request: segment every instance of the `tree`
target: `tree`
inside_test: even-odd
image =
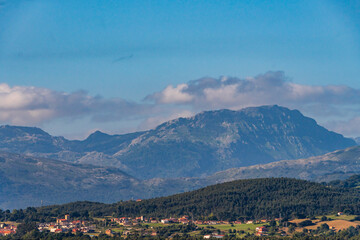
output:
[[[270,221],[269,225],[270,223],[270,226],[274,227],[278,224],[277,223],[275,220],[271,220],[273,221]]]
[[[329,229],[329,225],[325,223],[323,223],[322,225],[321,223],[320,230],[320,231],[324,232],[322,231],[328,231]]]
[[[18,225],[16,233],[17,236],[22,236],[28,233],[29,233],[34,230],[36,231],[37,230],[38,232],[37,224],[34,222],[26,222],[24,223],[23,223],[19,225]]]
[[[297,224],[299,227],[304,227],[313,225],[313,222],[310,220],[307,220],[303,221]]]
[[[294,225],[290,225],[289,228],[288,228],[290,233],[293,233],[295,230],[295,226]]]

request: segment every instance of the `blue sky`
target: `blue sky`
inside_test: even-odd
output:
[[[0,5],[0,79],[3,99],[0,105],[0,123],[22,125],[39,126],[53,134],[66,136],[70,138],[82,138],[95,129],[100,129],[110,133],[131,131],[150,128],[163,121],[180,116],[189,116],[200,111],[221,108],[237,109],[242,107],[265,104],[278,104],[299,109],[329,128],[347,135],[360,135],[359,91],[360,87],[360,1],[141,1],[127,1],[17,0],[1,0]],[[232,94],[232,99],[217,99],[216,105],[207,94],[211,85],[188,96],[186,92],[197,79],[209,78],[220,80],[223,76],[228,78],[260,80],[278,78],[285,89],[291,88],[294,95],[278,98],[276,89],[270,86],[273,90],[266,94],[262,91],[250,92],[245,94],[259,94],[260,102]],[[213,94],[229,91],[228,85],[219,86]],[[170,92],[174,98],[163,97]]]

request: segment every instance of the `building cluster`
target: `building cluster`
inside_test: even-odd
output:
[[[264,219],[257,221],[252,220],[244,221],[231,221],[233,222],[228,221],[208,220],[193,220],[189,219],[189,217],[185,215],[179,218],[171,218],[173,217],[161,219],[160,220],[155,218],[146,218],[142,216],[132,218],[130,217],[112,218],[111,221],[123,226],[133,226],[137,225],[141,223],[159,223],[166,224],[179,223],[186,224],[193,223],[197,225],[210,225],[231,224],[244,224],[265,223],[270,221],[266,219]]]
[[[95,226],[91,225],[90,222],[86,221],[76,220],[71,221],[70,216],[66,214],[64,219],[56,219],[56,222],[46,223],[40,223],[38,227],[39,231],[45,231],[47,230],[54,233],[70,232],[75,233],[80,233],[78,232],[86,233],[90,233],[95,232]]]
[[[203,238],[206,239],[215,238],[219,239],[224,237],[226,235],[220,234],[206,234],[208,235],[204,235]]]
[[[0,236],[6,236],[10,234],[15,234],[17,229],[18,228],[14,225],[7,224],[3,223],[0,223]]]
[[[174,223],[178,223],[187,224],[191,222],[191,219],[190,221],[188,216],[184,216],[180,218],[171,218],[161,219],[160,222],[164,224]]]
[[[228,221],[208,221],[196,220],[195,219],[194,224],[199,225],[213,225],[226,224],[230,224],[230,222]]]
[[[111,222],[114,222],[120,225],[125,226],[134,226],[139,224],[140,223],[147,222],[147,221],[142,215],[141,217],[137,217],[133,218],[129,217],[113,218],[112,217]]]
[[[167,218],[159,220],[158,220],[154,218],[145,218],[142,216],[140,217],[135,217],[133,218],[129,217],[113,218],[112,217],[111,222],[115,222],[123,226],[132,226],[137,225],[140,223],[161,223],[165,224],[178,223],[187,224],[192,222],[187,215],[179,218]]]
[[[268,229],[264,226],[259,226],[261,227],[257,227],[256,230],[256,235],[259,236],[263,236],[267,235]]]
[[[151,229],[147,229],[149,230],[141,231],[137,231],[136,233],[141,236],[157,236],[157,232]],[[122,234],[123,235],[125,236],[130,235],[134,232],[131,231],[131,228],[128,229],[123,231]],[[114,236],[114,233],[112,229],[107,229],[106,231],[105,229],[105,234],[109,236]]]

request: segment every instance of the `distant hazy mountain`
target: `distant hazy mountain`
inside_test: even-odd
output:
[[[167,191],[171,189],[171,186],[176,186],[178,192],[188,191],[194,189],[219,183],[229,182],[234,180],[260,178],[279,177],[286,177],[321,182],[328,182],[336,180],[343,180],[360,173],[360,146],[355,146],[343,150],[339,150],[323,155],[305,159],[289,160],[284,160],[270,163],[230,169],[218,172],[209,176],[198,178],[159,179],[151,179],[146,181],[158,191],[162,190],[159,195],[167,195]]]
[[[345,179],[355,174],[360,174],[360,146],[355,146],[343,150],[339,150],[320,156],[313,157],[305,159],[291,160],[285,160],[262,165],[256,165],[248,167],[229,169],[228,170],[219,172],[210,176],[206,177],[206,183],[207,185],[219,182],[225,182],[233,180],[253,178],[272,177],[290,177],[321,182],[324,181],[328,182],[334,180],[341,179]]]
[[[53,160],[32,157],[16,154],[4,153],[0,153],[0,208],[4,209],[16,207],[39,206],[42,200],[44,205],[87,199],[92,201],[113,202],[122,199],[130,199],[143,193],[142,197],[150,197],[149,193],[152,189],[145,186],[138,180],[117,169],[112,169],[87,165],[79,165]]]
[[[118,202],[122,200],[150,198],[160,196],[164,196],[194,189],[204,185],[196,179],[170,179],[165,181],[160,179],[144,180],[139,180],[131,176],[116,168],[112,168],[82,164],[75,164],[61,161],[29,156],[25,155],[0,152],[0,209],[4,209],[25,208],[29,206],[36,206],[58,204],[81,200],[96,201],[108,203]]]
[[[83,141],[69,141],[62,137],[53,137],[38,128],[31,128],[7,126],[0,127],[0,150],[10,152],[24,153],[36,156],[51,158],[78,163],[87,163],[102,166],[111,166],[119,168],[138,178],[147,179],[157,177],[192,177],[205,176],[225,169],[272,162],[280,160],[304,158],[322,154],[355,145],[355,141],[321,127],[312,119],[304,116],[298,111],[276,106],[265,106],[242,109],[238,111],[223,110],[203,112],[193,117],[187,118],[179,118],[165,123],[152,130],[122,135],[110,135],[99,132],[95,132]]]
[[[241,179],[271,177],[289,177],[316,181],[320,182],[346,178],[354,174],[360,174],[360,145],[343,150],[339,150],[322,156],[296,160],[287,160],[261,165],[231,169],[213,174],[213,175],[201,178],[186,178],[162,179],[158,178],[146,180],[138,180],[118,169],[82,164],[77,164],[17,154],[0,153],[0,208],[25,208],[29,206],[40,206],[42,200],[44,205],[65,203],[80,200],[96,201],[109,203],[121,200],[166,196],[177,193],[185,192],[218,183]]]

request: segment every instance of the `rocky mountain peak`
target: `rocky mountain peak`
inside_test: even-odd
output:
[[[48,133],[39,128],[35,127],[14,126],[7,125],[3,125],[1,126],[0,127],[0,137],[5,137],[9,138],[12,137],[29,136],[29,135],[36,136],[46,136],[46,137],[50,136]]]
[[[110,137],[110,135],[102,132],[98,130],[94,132],[88,136],[86,140],[102,140],[106,138]]]

